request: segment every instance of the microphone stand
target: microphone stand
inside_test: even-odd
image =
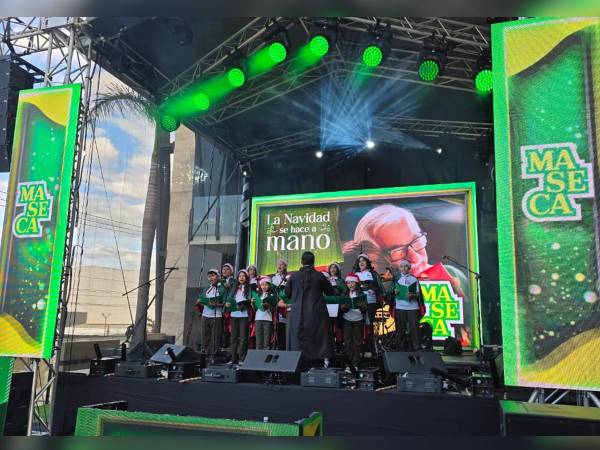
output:
[[[134,347],[130,349],[128,359],[134,358],[134,360],[141,359],[139,360],[144,360],[146,356],[152,356],[152,352],[147,343],[147,333],[145,329],[143,335],[143,340]],[[143,315],[140,315],[138,320],[134,323],[129,336],[126,340],[127,343],[134,334],[135,330],[142,323],[142,318],[146,318],[144,325],[146,328],[147,320],[147,313],[156,298],[156,293],[146,307]],[[166,282],[172,272],[179,269],[178,267],[167,267],[165,273],[123,294],[121,295],[124,296],[146,285],[150,285],[151,282],[159,278],[164,278],[165,282]]]
[[[493,285],[498,289],[498,285],[482,276],[479,272],[474,271],[469,268],[450,256],[444,255],[442,258],[443,261],[449,261],[453,263],[457,266],[465,270],[471,274],[475,276],[476,282],[476,293],[478,308],[478,322],[479,334],[482,348],[484,346],[483,339],[482,319],[481,314],[482,310],[481,306],[480,289],[480,282],[482,279]]]

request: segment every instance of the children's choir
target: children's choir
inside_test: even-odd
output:
[[[224,344],[224,335],[229,336],[230,364],[242,364],[248,348],[249,340],[254,342],[255,349],[286,349],[286,326],[289,315],[293,313],[293,306],[285,294],[285,286],[289,277],[286,260],[278,260],[277,271],[273,276],[260,276],[256,266],[252,265],[239,271],[234,278],[232,265],[227,263],[223,265],[221,273],[216,269],[209,270],[207,274],[208,287],[202,289],[196,306],[200,316],[200,338],[199,349],[213,361],[215,355]],[[382,278],[373,268],[367,255],[359,254],[352,272],[343,277],[339,263],[332,263],[325,274],[334,288],[335,295],[326,298],[335,335],[342,337],[343,348],[347,363],[346,371],[357,368],[363,355],[369,358],[374,351],[373,332],[376,310],[385,302],[390,302],[395,310],[398,349],[416,350],[420,348],[419,331],[419,322],[424,312],[418,280],[410,273],[411,267],[408,261],[401,261],[399,276],[387,274],[386,281],[391,281],[389,289],[385,289]]]

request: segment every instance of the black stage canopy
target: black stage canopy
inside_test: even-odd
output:
[[[204,114],[188,119],[186,125],[210,138],[233,153],[238,160],[251,160],[279,151],[307,151],[321,148],[331,131],[324,128],[322,106],[342,112],[360,105],[367,105],[374,138],[400,148],[410,148],[412,142],[405,137],[428,135],[439,136],[451,135],[472,140],[487,136],[491,128],[491,96],[482,99],[473,88],[472,73],[481,51],[490,48],[490,27],[485,18],[338,17],[338,37],[335,47],[318,64],[294,76],[289,76],[291,58],[269,73],[255,78]],[[94,40],[94,49],[103,66],[123,81],[160,102],[179,93],[198,80],[224,71],[232,62],[232,55],[250,54],[264,44],[267,26],[275,22],[288,33],[291,51],[306,43],[319,18],[206,17],[170,17],[151,18],[107,17],[90,19],[84,31]],[[370,27],[389,26],[392,32],[390,56],[371,75],[359,90],[348,89],[348,82],[359,66],[361,48],[365,45]],[[451,45],[445,71],[434,84],[421,81],[416,73],[416,63],[423,44],[433,34],[446,39]],[[334,124],[342,135],[350,124]],[[331,99],[341,102],[333,105]]]

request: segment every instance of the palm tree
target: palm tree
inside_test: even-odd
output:
[[[150,99],[123,85],[111,84],[106,93],[99,94],[90,113],[90,120],[99,119],[106,119],[117,113],[124,115],[128,113],[139,114],[155,124],[155,132],[152,156],[142,223],[141,256],[138,284],[135,323],[130,348],[133,349],[144,341],[146,330],[150,283],[150,271],[154,240],[156,235],[157,227],[159,187],[159,154],[161,139],[164,134],[156,120],[157,114],[156,104]]]

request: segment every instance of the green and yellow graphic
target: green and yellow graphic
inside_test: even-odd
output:
[[[14,358],[0,357],[0,436],[3,435],[6,419],[12,377],[14,362]]]
[[[600,389],[600,324],[599,277],[600,231],[597,199],[598,189],[598,163],[597,146],[600,128],[600,20],[596,18],[567,18],[563,19],[532,19],[493,25],[494,114],[502,325],[505,377],[507,384],[536,387]]]
[[[15,356],[41,358],[49,358],[52,353],[61,282],[76,140],[80,98],[80,84],[20,91],[2,241],[0,283],[0,356]]]
[[[457,295],[454,291],[449,281],[420,281],[421,292],[426,309],[426,313],[420,322],[425,322],[431,325],[434,339],[443,340],[449,337],[457,337],[454,329],[452,325],[464,323],[463,298]]]

